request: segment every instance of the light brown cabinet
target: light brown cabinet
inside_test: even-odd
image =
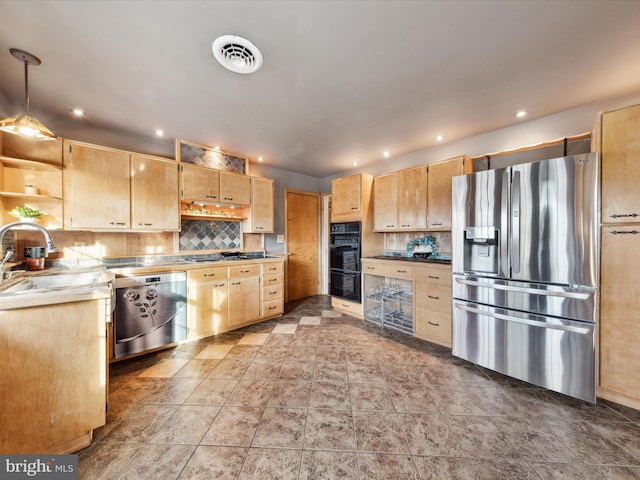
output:
[[[62,212],[62,141],[58,139],[50,141],[42,142],[27,139],[17,136],[0,132],[0,185],[1,219],[3,224],[19,220],[7,214],[16,206],[25,206],[38,209],[44,213],[39,223],[48,228],[61,228],[63,223]],[[28,186],[36,188],[36,192],[26,191]]]
[[[277,263],[262,264],[262,292],[261,317],[267,318],[284,313],[284,261]]]
[[[452,180],[452,176],[462,175],[464,172],[464,157],[459,157],[437,163],[428,165],[427,210],[427,225],[429,229],[447,230],[451,230]]]
[[[75,142],[64,141],[64,156],[63,192],[64,204],[64,221],[65,229],[92,229],[127,230],[131,228],[130,217],[130,156],[128,152]]]
[[[248,217],[244,223],[244,233],[274,233],[274,183],[272,179],[256,177],[251,177],[251,192],[250,209]]]
[[[427,167],[423,166],[374,177],[373,189],[374,207],[374,230],[380,232],[407,231],[419,231],[427,229]]]
[[[131,218],[133,229],[168,231],[180,229],[179,194],[179,169],[175,161],[145,155],[131,154]]]
[[[601,120],[602,124],[601,168],[602,174],[602,223],[640,223],[640,170],[640,105],[630,108],[604,113]]]
[[[220,171],[220,202],[237,205],[249,205],[251,201],[251,181],[249,176],[232,172]]]
[[[181,163],[181,199],[186,201],[201,202],[220,202],[220,172],[217,170],[187,163]]]
[[[413,268],[414,295],[414,335],[422,339],[445,346],[451,347],[452,341],[452,321],[451,306],[452,302],[451,289],[451,269],[449,265],[427,264],[419,264]]]
[[[600,116],[601,188],[601,211],[600,312],[598,324],[599,358],[598,396],[640,410],[640,307],[640,193],[637,187],[640,181],[640,105],[605,113]]]
[[[217,334],[227,330],[228,308],[228,284],[226,267],[214,267],[210,268],[198,269],[188,271],[188,338],[199,338]]]
[[[228,323],[229,327],[234,328],[251,323],[260,317],[261,307],[260,265],[244,265],[235,267],[229,267],[229,308]]]
[[[65,229],[82,230],[127,230],[150,231],[172,231],[179,230],[178,164],[171,160],[70,141],[64,141],[64,158],[63,191]]]
[[[358,174],[334,179],[332,181],[332,199],[331,222],[341,222],[362,221],[364,210],[364,202],[368,200],[370,193],[372,182],[372,177],[364,174]]]

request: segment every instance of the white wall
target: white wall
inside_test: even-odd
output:
[[[322,192],[331,191],[331,179],[354,173],[364,172],[375,175],[431,163],[462,155],[474,157],[541,143],[576,135],[592,131],[598,113],[640,103],[640,92],[633,95],[602,101],[526,122],[519,122],[511,126],[413,153],[388,159],[347,172],[323,178],[321,184]]]

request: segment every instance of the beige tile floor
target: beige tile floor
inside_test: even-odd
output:
[[[329,297],[319,296],[288,304],[286,314],[278,319],[111,365],[108,423],[95,432],[94,444],[79,453],[80,479],[195,479],[360,479],[402,480],[407,479],[640,479],[640,412],[600,400],[595,406],[515,381],[451,357],[447,349],[331,311]]]

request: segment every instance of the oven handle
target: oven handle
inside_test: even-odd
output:
[[[533,326],[565,331],[576,333],[585,334],[590,332],[590,327],[581,327],[555,323],[551,323],[515,317],[494,312],[481,310],[467,305],[454,302],[455,308],[461,309],[471,313],[491,317],[497,319]]]

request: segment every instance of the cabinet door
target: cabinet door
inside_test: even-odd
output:
[[[181,164],[182,170],[182,174],[181,199],[199,202],[220,202],[220,174],[219,170],[208,168],[186,163]]]
[[[332,220],[337,221],[354,221],[361,220],[362,210],[361,212],[362,192],[362,179],[360,175],[354,175],[343,177],[332,180]]]
[[[228,289],[229,295],[229,310],[228,325],[233,328],[244,325],[260,318],[260,300],[261,296],[260,287],[260,277],[250,277],[248,278],[233,278],[229,279]]]
[[[601,289],[599,331],[600,346],[599,359],[599,385],[609,390],[640,399],[640,320],[640,310],[637,305],[640,294],[640,233],[633,233],[640,231],[640,225],[631,227],[609,226],[602,228]]]
[[[132,202],[131,206],[132,228],[137,229],[164,230],[180,230],[179,190],[178,164],[174,161],[143,155],[131,154],[131,188]]]
[[[640,191],[637,187],[640,180],[640,127],[640,106],[633,107],[603,114],[602,119],[602,200],[602,223],[631,222],[640,222]]]
[[[130,156],[127,152],[70,142],[65,144],[64,153],[63,194],[64,216],[65,228],[76,229],[130,229]]]
[[[427,213],[428,227],[435,229],[451,229],[452,180],[452,176],[463,175],[464,159],[462,157],[457,158],[434,164],[428,166],[428,185],[427,189],[428,199],[428,208]]]
[[[252,191],[251,196],[251,227],[249,231],[257,233],[273,233],[274,229],[274,197],[273,180],[269,179],[253,177],[251,180]]]
[[[390,231],[398,230],[398,183],[399,173],[388,174],[374,177],[373,182],[374,204],[374,230],[379,232]]]
[[[251,197],[251,177],[244,175],[231,172],[220,171],[220,200],[222,203],[226,203],[242,205],[249,205]]]
[[[189,282],[188,291],[188,297],[189,313],[188,317],[189,331],[188,335],[192,338],[201,337],[220,333],[228,330],[228,284],[226,279],[219,279],[211,281],[199,281]]]
[[[422,230],[427,229],[427,207],[428,167],[425,166],[406,170],[398,172],[398,221],[399,229],[411,231]]]

